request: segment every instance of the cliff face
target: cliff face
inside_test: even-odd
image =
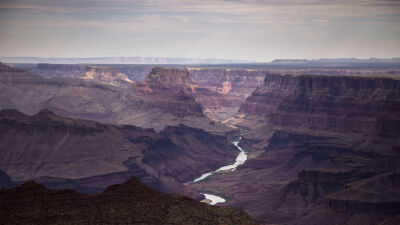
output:
[[[126,74],[120,73],[117,68],[109,66],[89,66],[91,67],[87,67],[85,74],[85,75],[81,77],[84,79],[94,80],[98,82],[119,86],[123,86],[134,82],[128,78]]]
[[[188,71],[186,70],[171,68],[154,67],[151,71],[145,78],[145,82],[150,83],[150,85],[156,88],[159,87],[165,87],[174,90],[178,91],[183,90],[192,90],[195,86],[194,82]]]
[[[194,94],[195,100],[202,104],[205,114],[208,116],[219,121],[223,121],[235,115],[240,105],[262,82],[266,72],[262,71],[237,70],[223,69],[210,69],[202,68],[200,69],[194,68],[189,69],[191,75],[196,81],[197,87]]]
[[[373,128],[378,114],[382,114],[396,112],[399,108],[400,88],[400,82],[396,80],[384,78],[320,76],[303,75],[299,76],[273,74],[266,76],[264,84],[253,93],[240,108],[239,112],[250,116],[253,115],[262,116],[271,121],[274,125],[281,126],[300,126],[315,129],[319,129],[341,131],[366,131]]]
[[[202,130],[183,126],[169,127],[159,133],[151,129],[146,129],[130,126],[122,126],[103,124],[91,121],[72,119],[58,116],[46,109],[33,116],[28,116],[15,110],[1,110],[0,115],[0,168],[17,181],[35,179],[51,187],[68,187],[90,192],[98,192],[107,185],[123,182],[127,176],[136,176],[143,182],[154,188],[167,192],[184,193],[197,197],[196,193],[180,184],[189,181],[205,172],[216,169],[221,165],[232,163],[237,155],[235,148],[225,137],[213,135]]]
[[[263,83],[264,78],[267,73],[266,71],[245,70],[233,69],[213,69],[201,68],[197,69],[195,68],[190,69],[190,73],[196,81],[197,84],[202,87],[208,87],[218,92],[225,94],[232,93],[238,96],[245,97],[249,96],[259,85]]]
[[[240,107],[239,114],[247,118],[238,124],[244,127],[257,127],[267,133],[279,128],[306,131],[311,133],[321,132],[351,133],[356,136],[367,133],[371,135],[386,130],[393,135],[397,132],[395,127],[399,120],[400,100],[400,81],[388,78],[370,77],[321,76],[309,75],[301,75],[297,76],[291,75],[269,74],[265,79],[265,83],[256,90]],[[247,135],[257,142],[262,143],[261,148],[266,146],[268,137],[258,136],[259,130],[254,129]]]
[[[247,130],[240,144],[246,149],[250,150],[248,160],[233,173],[214,177],[193,187],[203,190],[208,190],[229,197],[228,204],[246,209],[254,217],[267,224],[378,224],[384,221],[389,221],[393,224],[398,223],[397,210],[389,210],[398,207],[398,201],[389,201],[389,196],[397,196],[400,189],[396,177],[400,167],[399,143],[400,95],[400,81],[388,78],[268,74],[263,85],[256,89],[241,106],[237,116],[233,122]]]
[[[241,210],[228,207],[220,207],[207,205],[196,201],[192,199],[175,194],[165,194],[152,190],[141,183],[134,177],[123,184],[110,186],[106,191],[98,195],[90,195],[78,193],[70,190],[50,190],[37,183],[29,182],[12,189],[0,191],[0,220],[2,224],[110,224],[114,223],[127,224],[220,224],[246,224],[250,225],[258,223]]]
[[[191,96],[202,105],[204,114],[210,118],[218,121],[222,121],[231,117],[236,113],[240,105],[251,92],[262,82],[263,72],[255,72],[243,70],[209,69],[181,69],[162,67],[156,67],[146,76],[145,81],[150,85],[152,89],[167,88],[171,90],[182,91]]]

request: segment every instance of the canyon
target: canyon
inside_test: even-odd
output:
[[[376,224],[381,223],[394,224],[398,223],[399,203],[397,199],[400,193],[398,182],[400,156],[398,150],[400,143],[400,81],[396,79],[375,77],[296,75],[270,73],[265,77],[264,84],[257,88],[240,107],[237,115],[228,122],[247,130],[241,142],[242,147],[249,151],[249,160],[233,172],[216,174],[205,181],[191,185],[203,192],[212,192],[228,198],[227,204],[245,209],[254,217],[266,224]]]
[[[122,75],[112,68],[96,68],[97,74],[75,79],[47,77],[33,75],[18,68],[12,68],[0,64],[0,87],[2,91],[0,95],[1,108],[8,108],[17,109],[24,113],[31,115],[44,108],[49,109],[59,115],[82,119],[89,119],[107,123],[132,125],[160,130],[169,125],[173,126],[184,124],[188,126],[201,128],[209,131],[222,133],[231,130],[227,127],[209,119],[203,114],[201,105],[191,96],[181,91],[175,91],[164,86],[150,86],[152,82],[134,82],[128,77]],[[92,68],[86,72],[92,73]],[[103,77],[112,77],[107,80]],[[115,85],[123,83],[124,85]]]
[[[157,133],[152,129],[146,129],[128,125],[116,125],[104,124],[92,121],[72,119],[58,116],[46,109],[31,117],[16,110],[0,110],[0,150],[2,154],[0,161],[0,169],[9,175],[13,181],[24,181],[33,179],[51,187],[64,188],[68,187],[91,193],[102,191],[106,187],[112,184],[121,183],[129,176],[136,176],[144,183],[155,189],[170,193],[183,193],[199,199],[199,195],[182,184],[206,171],[218,168],[220,164],[227,164],[233,162],[237,154],[233,145],[229,143],[226,137],[214,135],[200,129],[183,126],[169,126]]]
[[[3,155],[0,159],[0,168],[12,178],[3,180],[9,188],[32,178],[48,188],[68,188],[87,193],[101,193],[110,185],[122,183],[134,176],[151,188],[167,193],[180,193],[202,201],[202,194],[220,196],[218,205],[241,208],[262,224],[349,224],[398,224],[400,210],[400,79],[398,61],[325,61],[311,62],[279,60],[269,64],[250,64],[201,66],[197,65],[138,65],[41,64],[0,65],[0,114],[0,150]],[[206,202],[216,204],[210,195]],[[238,160],[241,153],[247,160]]]

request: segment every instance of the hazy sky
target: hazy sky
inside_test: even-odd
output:
[[[164,57],[218,58],[266,61],[277,58],[312,58],[357,57],[361,58],[378,57],[400,57],[400,0],[267,0],[263,1],[249,0],[223,0],[219,1],[203,0],[116,0],[112,1],[100,0],[0,0],[0,56],[72,57],[135,56]]]

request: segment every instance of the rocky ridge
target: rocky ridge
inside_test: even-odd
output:
[[[242,210],[228,207],[221,207],[211,206],[177,194],[165,194],[152,190],[141,183],[134,177],[123,184],[110,186],[103,193],[96,195],[89,195],[80,193],[70,190],[50,190],[39,184],[32,182],[27,182],[16,188],[5,190],[0,190],[0,220],[2,224],[108,224],[112,223],[131,224],[246,224],[258,224]]]

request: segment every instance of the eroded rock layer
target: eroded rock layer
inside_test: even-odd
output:
[[[84,119],[88,119],[117,124],[126,124],[161,130],[166,126],[184,124],[190,126],[218,132],[224,132],[228,129],[223,126],[218,126],[204,115],[200,104],[195,101],[190,95],[167,88],[152,86],[147,82],[124,82],[124,86],[118,86],[101,82],[96,78],[106,77],[104,68],[99,68],[87,71],[91,74],[99,70],[104,71],[91,77],[97,79],[80,79],[46,78],[29,74],[19,69],[11,68],[15,71],[7,71],[8,66],[1,65],[2,69],[0,73],[0,85],[1,91],[0,95],[1,109],[14,108],[28,114],[34,114],[43,108],[47,108],[60,115]],[[115,77],[109,77],[111,82],[123,80]]]
[[[122,182],[130,176],[137,176],[140,180],[153,188],[167,192],[184,193],[195,197],[199,195],[185,187],[182,183],[187,182],[205,172],[216,169],[222,165],[232,163],[237,155],[235,148],[225,137],[211,134],[202,130],[181,125],[174,127],[170,126],[157,133],[152,129],[146,129],[125,125],[121,126],[98,123],[93,121],[72,119],[58,116],[48,110],[43,110],[33,116],[28,116],[15,110],[1,110],[0,115],[0,169],[7,173],[13,180],[20,181],[34,179],[51,187],[63,188],[61,187],[75,188],[82,191],[97,192],[102,190],[109,185]]]
[[[248,161],[232,173],[218,174],[201,183],[192,185],[200,190],[221,194],[229,199],[228,204],[243,208],[253,216],[266,224],[398,224],[400,186],[397,181],[400,168],[400,132],[400,81],[388,78],[366,77],[267,74],[263,85],[256,89],[241,106],[237,116],[231,122],[249,131],[244,135],[241,145],[250,151]]]
[[[243,103],[248,96],[261,84],[266,74],[266,71],[240,70],[234,70],[221,68],[217,69],[199,68],[189,68],[190,73],[196,82],[197,86],[193,97],[203,106],[204,113],[211,118],[219,121],[223,121],[235,115],[241,103]]]

